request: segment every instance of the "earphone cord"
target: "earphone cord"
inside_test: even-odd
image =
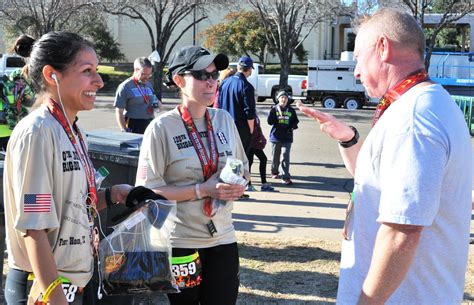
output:
[[[56,77],[53,77],[54,80],[57,86],[57,91],[62,110],[71,130],[73,130],[71,122],[70,122],[65,110],[65,108],[63,104],[59,88],[59,83]]]

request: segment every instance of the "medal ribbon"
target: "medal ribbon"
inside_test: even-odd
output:
[[[16,106],[17,112],[19,115],[21,108],[21,98],[23,97],[26,86],[23,87],[19,93],[18,90],[18,85],[15,85],[14,90],[14,99]]]
[[[136,79],[134,78],[132,78],[134,82],[134,83],[138,89],[140,93],[144,99],[145,104],[149,105],[149,96],[146,94],[146,89],[145,91],[144,93],[140,85]],[[146,87],[145,85],[145,90],[146,88]]]
[[[177,108],[180,114],[189,137],[198,156],[201,164],[205,180],[209,179],[217,170],[218,160],[218,154],[216,142],[210,117],[207,108],[205,113],[205,117],[207,125],[207,129],[209,145],[210,157],[207,153],[198,131],[187,108],[183,106],[178,106]],[[203,211],[206,216],[212,217],[212,199],[208,196],[204,201]]]
[[[427,81],[430,79],[428,74],[425,69],[421,69],[414,72],[406,77],[396,84],[393,88],[389,89],[379,101],[375,113],[372,126],[374,126],[388,107],[407,91],[416,85],[422,82]]]
[[[66,118],[64,113],[59,105],[54,101],[50,99],[47,104],[48,109],[51,114],[60,124],[63,128],[80,159],[80,163],[81,162],[86,173],[86,178],[88,187],[88,191],[87,204],[95,207],[97,203],[97,192],[95,178],[94,168],[90,159],[87,153],[87,150],[81,133],[79,129],[74,122],[73,127],[77,134],[79,139],[79,146],[77,143],[70,126]],[[95,214],[91,212],[91,216]]]

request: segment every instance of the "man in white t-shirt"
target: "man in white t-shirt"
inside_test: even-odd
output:
[[[339,142],[341,155],[348,170],[354,177],[353,203],[344,230],[337,301],[340,304],[459,304],[463,297],[465,271],[467,263],[471,212],[471,140],[462,114],[449,95],[441,86],[430,81],[423,64],[425,40],[422,30],[412,16],[394,9],[380,9],[370,17],[363,20],[358,28],[354,53],[357,63],[354,73],[362,82],[370,97],[382,97],[375,114],[373,127],[362,145],[356,127],[346,125],[332,116],[300,105],[300,110],[320,123],[320,129]]]

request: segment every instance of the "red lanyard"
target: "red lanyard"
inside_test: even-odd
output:
[[[148,104],[149,102],[149,97],[146,93],[146,84],[145,87],[145,91],[144,93],[140,85],[136,79],[134,78],[132,78],[135,84],[143,98],[144,98],[145,104]]]
[[[97,192],[96,188],[94,168],[90,159],[87,153],[87,150],[81,133],[79,129],[74,122],[73,127],[77,134],[79,139],[80,147],[77,144],[76,138],[74,136],[70,126],[66,118],[64,113],[58,104],[50,98],[47,105],[48,109],[51,114],[60,124],[63,128],[67,135],[76,152],[79,157],[84,169],[85,169],[87,181],[88,189],[88,193],[87,204],[90,205],[96,206],[97,202]]]
[[[183,106],[179,106],[177,107],[187,131],[188,135],[199,158],[202,167],[205,180],[209,179],[217,170],[218,160],[218,153],[214,134],[209,113],[206,108],[205,116],[207,124],[207,129],[210,152],[210,156],[208,156],[201,138],[197,129],[187,108]],[[212,213],[212,201],[210,197],[206,197],[204,203],[204,207],[203,209],[206,216],[211,217]]]
[[[20,113],[21,107],[21,98],[23,97],[26,86],[23,87],[19,93],[18,90],[18,85],[15,85],[14,90],[14,101],[16,102],[16,106],[18,114]]]
[[[407,91],[416,85],[422,82],[429,80],[429,76],[425,69],[421,69],[416,71],[409,75],[398,83],[391,89],[388,90],[380,100],[377,106],[374,117],[372,126],[374,126],[379,119],[388,107]]]

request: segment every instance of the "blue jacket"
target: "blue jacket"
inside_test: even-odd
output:
[[[268,124],[272,126],[269,138],[270,142],[293,143],[293,130],[297,129],[299,121],[295,110],[289,105],[281,109],[280,107],[281,111],[277,111],[278,105],[274,105],[271,109],[267,119]]]
[[[248,129],[248,120],[255,119],[256,115],[255,96],[254,88],[242,73],[238,72],[237,73],[229,77],[222,82],[219,88],[218,97],[218,108],[223,109],[228,111],[234,119],[236,125],[239,130],[242,128]]]

